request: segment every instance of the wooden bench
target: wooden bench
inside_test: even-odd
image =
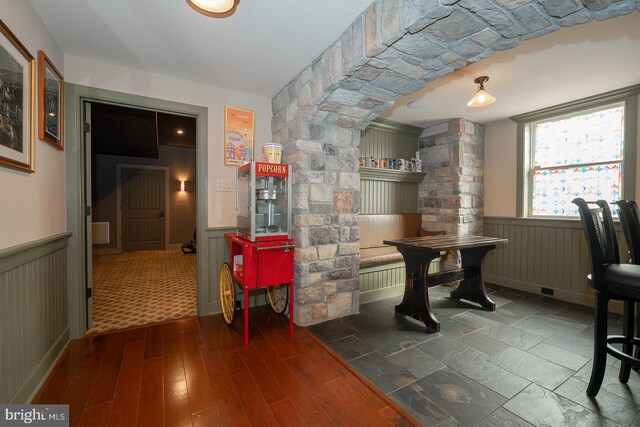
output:
[[[401,238],[444,234],[444,231],[429,231],[422,229],[422,215],[418,213],[406,213],[402,214],[365,214],[359,216],[360,238],[360,272],[359,276],[360,288],[360,302],[364,303],[402,294],[405,278],[405,268],[402,256],[395,247],[384,245],[383,240],[396,240]],[[440,259],[435,259],[429,270],[435,272],[440,271]]]

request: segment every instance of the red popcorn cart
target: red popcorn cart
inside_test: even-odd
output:
[[[289,314],[289,330],[293,333],[293,324],[294,242],[289,235],[291,227],[291,205],[289,200],[291,193],[291,169],[289,165],[259,162],[252,162],[238,168],[237,187],[237,232],[224,234],[230,249],[230,261],[223,263],[220,273],[220,298],[223,317],[228,325],[232,325],[237,309],[242,305],[244,317],[244,343],[248,346],[249,332],[249,291],[266,287],[266,296],[271,307],[277,314]],[[242,304],[238,298],[238,292],[243,294]]]

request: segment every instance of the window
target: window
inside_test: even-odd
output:
[[[578,217],[577,207],[570,202],[575,198],[581,197],[587,200],[603,199],[612,202],[621,198],[635,198],[635,154],[637,122],[637,87],[633,87],[636,91],[631,97],[627,91],[621,97],[619,91],[511,118],[518,123],[519,139],[519,177],[518,216],[547,217]],[[611,207],[615,214],[615,204]]]

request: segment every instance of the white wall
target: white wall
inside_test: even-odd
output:
[[[235,192],[216,192],[216,180],[230,180],[235,185],[236,167],[224,166],[223,149],[224,106],[227,105],[255,111],[255,147],[256,159],[260,160],[261,147],[271,139],[271,99],[148,72],[69,55],[65,55],[66,81],[81,85],[201,106],[208,107],[208,166],[209,170],[208,225],[212,227],[236,226]]]
[[[66,198],[64,153],[39,140],[37,136],[37,98],[33,130],[35,139],[35,173],[20,172],[0,166],[0,249],[54,235],[66,231]],[[0,0],[1,19],[27,49],[33,57],[37,58],[38,50],[43,50],[56,67],[64,75],[63,53],[29,2]],[[37,78],[33,93],[37,94]]]
[[[484,216],[498,216],[515,217],[516,213],[517,138],[517,126],[515,122],[507,119],[487,124],[485,128],[484,183],[485,201]]]
[[[487,124],[485,130],[485,171],[484,175],[485,197],[485,216],[516,217],[516,186],[517,164],[517,124],[509,119],[505,119]],[[638,141],[636,157],[636,190],[635,199],[640,200],[640,108],[638,118]]]

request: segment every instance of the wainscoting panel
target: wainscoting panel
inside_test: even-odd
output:
[[[407,160],[411,159],[415,154],[418,149],[418,139],[423,129],[416,127],[382,119],[378,119],[371,122],[367,128],[362,132],[360,146],[360,152],[362,156],[377,158],[403,158]]]
[[[213,313],[217,313],[221,312],[220,304],[219,285],[219,278],[220,268],[223,262],[229,262],[230,256],[229,248],[224,236],[225,233],[235,232],[236,228],[207,228],[207,240],[209,256],[208,263],[211,291],[209,292],[210,300],[208,303]]]
[[[404,261],[378,265],[361,268],[359,275],[360,304],[366,304],[366,303],[403,294],[406,272]],[[442,257],[432,261],[429,267],[430,274],[442,271]]]
[[[542,287],[552,290],[554,298],[586,305],[593,305],[593,291],[588,285],[586,277],[590,270],[590,264],[587,245],[579,220],[562,220],[518,218],[484,217],[484,232],[486,236],[506,238],[509,243],[492,251],[486,256],[483,266],[483,274],[485,281],[538,294],[542,293]],[[616,227],[622,262],[628,259],[626,243],[619,222]]]
[[[410,182],[393,182],[377,180],[369,180],[361,178],[361,214],[379,214],[402,213],[411,213],[418,212],[418,184]]]
[[[0,251],[0,403],[28,403],[69,341],[67,302],[66,250],[70,233],[64,233],[59,235],[9,248]]]

